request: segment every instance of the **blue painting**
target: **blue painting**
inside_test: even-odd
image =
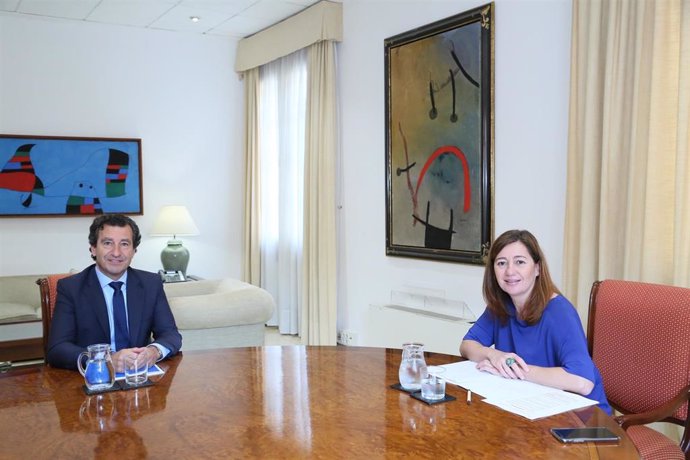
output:
[[[142,214],[141,139],[114,139],[0,135],[0,216],[77,216],[110,213]]]

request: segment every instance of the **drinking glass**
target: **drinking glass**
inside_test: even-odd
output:
[[[421,394],[422,398],[432,401],[443,399],[445,396],[445,390],[446,382],[441,378],[435,375],[429,374],[422,379],[421,384]]]
[[[148,378],[148,368],[146,358],[137,356],[133,361],[127,361],[125,364],[125,381],[128,386],[137,386],[146,382]]]

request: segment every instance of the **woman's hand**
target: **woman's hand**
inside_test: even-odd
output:
[[[478,370],[501,376],[510,379],[517,379],[524,380],[529,370],[527,363],[521,357],[514,353],[506,353],[499,350],[492,349],[487,355],[486,359],[479,361],[476,366]]]
[[[489,373],[493,375],[500,376],[501,376],[501,374],[491,363],[488,359],[484,359],[476,364],[476,368],[480,371]]]
[[[528,365],[521,357],[514,353],[507,353],[497,349],[484,346],[473,340],[463,340],[460,349],[461,355],[477,363],[476,367],[478,370],[501,376],[505,378],[525,380],[529,369]]]

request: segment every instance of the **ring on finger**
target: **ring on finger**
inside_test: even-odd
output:
[[[511,358],[507,358],[505,362],[508,367],[512,366],[516,361],[514,358],[510,357]]]

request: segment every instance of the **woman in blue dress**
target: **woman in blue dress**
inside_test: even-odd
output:
[[[599,407],[610,415],[611,410],[605,395],[601,376],[588,353],[586,338],[576,309],[560,292],[551,279],[544,255],[535,237],[527,230],[510,230],[499,236],[491,246],[484,274],[483,295],[488,307],[464,337],[460,347],[461,355],[476,363],[479,370],[510,379],[520,379],[580,394],[591,399],[599,401]]]

